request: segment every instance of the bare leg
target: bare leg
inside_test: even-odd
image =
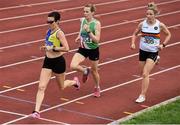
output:
[[[145,96],[148,88],[149,86],[149,75],[155,64],[155,62],[151,59],[147,59],[143,69],[142,78],[143,76],[142,85],[141,95]]]
[[[38,91],[36,97],[36,102],[35,111],[39,112],[40,110],[41,105],[44,98],[44,94],[47,87],[49,81],[51,77],[52,71],[53,70],[43,68],[41,71],[40,78],[39,86],[38,87]]]
[[[70,66],[72,70],[80,71],[80,72],[84,73],[86,69],[79,64],[85,60],[85,57],[78,53],[77,53],[73,56]]]
[[[64,89],[67,87],[73,86],[73,85],[77,84],[77,81],[73,80],[65,80],[65,73],[61,73],[63,74],[55,74],[57,83],[58,83],[59,88],[63,90]]]
[[[94,79],[95,83],[95,85],[98,89],[100,86],[99,85],[100,81],[100,77],[98,71],[98,64],[99,60],[97,61],[91,61],[91,69],[92,75]]]
[[[100,77],[98,71],[98,64],[99,60],[97,61],[91,61],[92,75],[94,79],[95,83],[94,94],[93,92],[94,97],[100,97]]]

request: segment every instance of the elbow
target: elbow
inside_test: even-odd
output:
[[[66,49],[65,52],[69,52],[69,49]]]
[[[97,43],[98,43],[101,41],[99,40],[94,41]]]
[[[169,38],[171,38],[171,33],[169,33]]]
[[[69,46],[68,49],[67,47],[65,51],[67,52],[71,51],[70,50]]]
[[[94,40],[94,43],[99,43],[101,41],[97,40]]]
[[[97,43],[101,42],[100,41],[100,38],[96,38],[95,41]]]
[[[171,33],[169,33],[168,35],[167,33],[166,39],[169,41],[171,38]]]

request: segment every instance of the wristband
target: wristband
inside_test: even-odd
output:
[[[90,31],[87,32],[88,34],[92,32]]]
[[[163,47],[167,47],[166,46],[163,42],[162,46],[163,44]]]
[[[57,50],[55,50],[55,46],[53,46],[53,50],[52,48],[53,52],[60,52]]]

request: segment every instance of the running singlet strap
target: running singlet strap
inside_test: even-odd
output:
[[[57,32],[61,30],[60,29],[51,34],[51,30],[50,28],[47,32],[45,40],[45,45],[49,46],[53,46],[60,47],[61,42],[57,37]]]

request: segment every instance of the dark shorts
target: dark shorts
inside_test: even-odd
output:
[[[95,61],[99,60],[99,47],[95,49],[85,49],[80,47],[77,52],[84,56],[86,59],[88,57],[90,60]]]
[[[50,69],[55,73],[60,74],[65,72],[66,68],[66,64],[65,60],[63,56],[62,56],[55,58],[51,58],[45,57],[44,62],[42,68],[45,68]]]
[[[155,62],[157,58],[158,54],[158,52],[150,52],[144,51],[140,49],[139,54],[139,61],[146,61],[148,58],[153,60]]]

